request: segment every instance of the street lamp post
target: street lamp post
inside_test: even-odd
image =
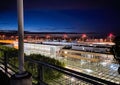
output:
[[[19,73],[23,73],[24,71],[24,41],[23,43],[24,37],[24,22],[23,18],[24,20],[23,13],[23,0],[17,0],[17,4],[18,14],[18,33],[19,39],[18,40],[19,44],[18,42],[19,46],[18,44],[19,48],[18,56],[19,64]]]
[[[18,54],[19,68],[19,72],[11,76],[11,85],[32,85],[32,77],[30,73],[25,71],[24,66],[24,19],[23,15],[24,17],[23,12],[23,0],[17,0],[17,5],[18,19],[18,47],[19,45],[18,50]]]

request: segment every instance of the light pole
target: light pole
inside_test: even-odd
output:
[[[32,75],[28,72],[25,71],[24,66],[24,24],[23,9],[23,0],[17,0],[17,5],[18,19],[18,54],[19,68],[19,72],[11,76],[11,81],[10,85],[32,85]]]
[[[18,37],[18,42],[19,46],[18,44],[19,48],[18,46],[19,50],[18,54],[19,66],[19,73],[23,73],[25,71],[24,68],[24,22],[23,9],[23,0],[17,0],[17,5],[18,19],[18,33],[19,39]]]

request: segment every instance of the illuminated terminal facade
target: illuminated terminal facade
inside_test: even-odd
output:
[[[61,44],[61,46],[59,45],[60,46],[56,45],[48,45],[42,44],[28,43],[24,43],[24,50],[27,55],[34,54],[41,54],[46,56],[55,57],[57,56],[59,52],[63,47]]]

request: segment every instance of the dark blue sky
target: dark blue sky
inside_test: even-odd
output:
[[[23,28],[27,31],[49,32],[103,32],[101,33],[105,32],[107,33],[111,32],[116,33],[120,33],[120,13],[119,4],[118,0],[24,0],[24,19],[25,28]],[[17,17],[16,0],[0,0],[0,30],[17,30]]]

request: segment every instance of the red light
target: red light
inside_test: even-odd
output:
[[[46,38],[50,38],[50,35],[46,35]]]
[[[65,34],[62,36],[65,38],[69,37]]]
[[[114,36],[111,32],[109,35],[110,38]]]
[[[88,36],[86,34],[82,34],[82,38],[86,38]]]

